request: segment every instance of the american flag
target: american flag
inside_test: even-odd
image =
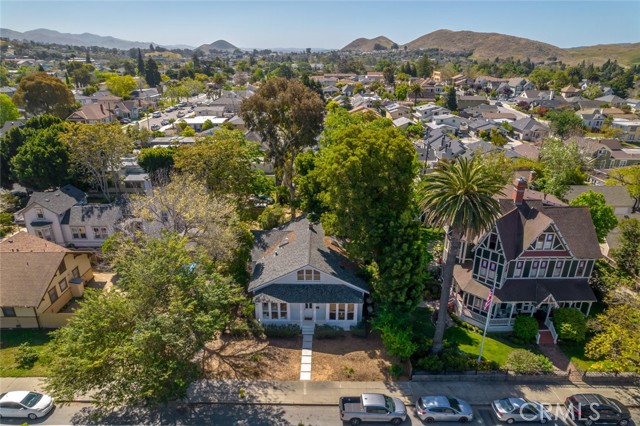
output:
[[[489,311],[488,310],[490,306],[493,295],[493,290],[491,290],[485,303],[484,308],[485,311]]]

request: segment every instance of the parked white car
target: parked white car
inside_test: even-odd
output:
[[[553,416],[549,410],[540,403],[536,401],[531,401],[517,397],[511,397],[493,401],[492,406],[494,412],[499,421],[511,424],[515,422],[539,422],[543,424],[553,420]]]
[[[38,392],[24,391],[13,391],[0,394],[0,417],[15,417],[28,418],[33,420],[44,416],[50,412],[54,405],[53,400],[50,396]]]
[[[418,399],[416,403],[416,413],[419,418],[426,423],[430,423],[442,421],[452,421],[464,423],[473,419],[473,410],[470,404],[460,399],[446,396],[423,396]]]

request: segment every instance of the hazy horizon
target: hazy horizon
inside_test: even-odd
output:
[[[90,0],[80,1],[60,1],[0,0],[0,27],[22,32],[41,28],[75,34],[88,33],[125,40],[164,45],[187,45],[195,47],[223,39],[240,48],[340,49],[358,37],[372,38],[382,35],[401,45],[428,33],[441,29],[493,32],[536,40],[564,48],[604,44],[640,42],[640,2],[582,1],[447,1],[350,1],[346,2],[302,0],[296,1],[203,1],[140,0],[127,2]]]

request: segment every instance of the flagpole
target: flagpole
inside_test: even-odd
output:
[[[484,328],[478,357],[477,361],[480,362],[482,359],[482,355],[486,336],[489,324],[492,311],[493,301],[495,294],[496,280],[494,279],[493,287],[490,293],[489,307],[487,313],[487,317]]]

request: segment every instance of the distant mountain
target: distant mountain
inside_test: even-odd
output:
[[[357,51],[370,52],[376,50],[386,50],[390,49],[395,43],[387,37],[383,36],[379,36],[371,39],[363,38],[359,38],[353,41],[341,49],[343,51]]]
[[[224,40],[218,40],[210,44],[204,44],[198,47],[196,50],[200,50],[208,53],[215,50],[222,51],[233,51],[239,48]]]
[[[22,33],[8,29],[0,29],[0,37],[5,37],[10,39],[31,41],[45,43],[79,46],[97,46],[107,48],[114,48],[123,50],[127,50],[133,48],[148,48],[151,42],[144,42],[130,41],[119,39],[109,36],[103,36],[87,33],[80,34],[60,33],[61,32],[45,29],[39,29],[28,31]]]
[[[562,59],[565,55],[565,51],[558,47],[545,43],[524,38],[495,33],[483,33],[468,31],[453,31],[444,29],[436,31],[422,36],[406,44],[408,49],[431,49],[435,48],[453,52],[470,51],[474,59],[493,59],[497,57],[503,58],[512,57],[518,59],[545,60],[551,57]]]

